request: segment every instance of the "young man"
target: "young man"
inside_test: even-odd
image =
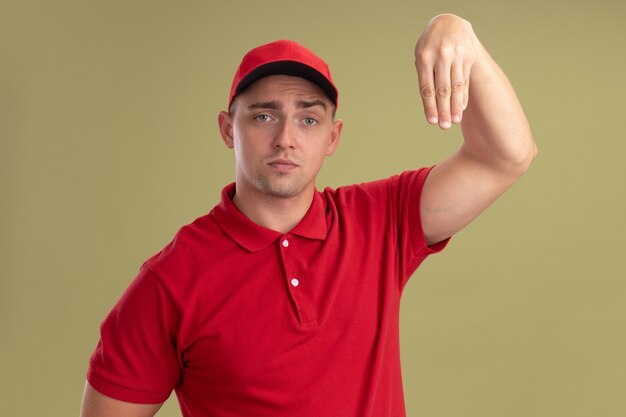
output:
[[[339,141],[343,122],[334,118],[338,94],[325,63],[310,51],[291,41],[279,41],[253,49],[244,57],[232,85],[228,112],[221,112],[217,120],[224,143],[235,152],[236,182],[224,188],[221,202],[209,214],[182,228],[170,244],[144,264],[140,273],[102,325],[102,337],[90,363],[81,416],[153,416],[174,389],[184,416],[405,416],[400,370],[398,328],[400,294],[409,277],[428,255],[442,249],[450,236],[464,227],[516,181],[525,172],[537,152],[531,132],[512,87],[475,36],[470,23],[450,14],[433,18],[418,41],[414,56],[427,121],[444,129],[460,123],[465,141],[457,152],[433,168],[407,172],[386,180],[318,192],[314,183],[325,157],[334,153]]]

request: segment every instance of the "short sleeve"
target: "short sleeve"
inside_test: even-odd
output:
[[[92,387],[103,394],[126,402],[153,404],[162,403],[168,398],[180,379],[181,367],[177,355],[176,340],[179,312],[169,295],[154,272],[144,265],[136,278],[128,288],[100,326],[101,338],[90,360],[87,378]]]
[[[395,176],[362,185],[377,205],[384,208],[388,230],[396,245],[399,265],[399,283],[402,288],[411,276],[427,256],[439,252],[445,248],[449,239],[429,246],[426,242],[422,226],[420,206],[423,187],[431,168],[423,168],[413,171],[407,171]]]
[[[406,172],[400,175],[398,181],[398,234],[406,262],[403,286],[410,276],[427,256],[439,252],[444,249],[449,241],[449,238],[429,246],[426,242],[422,226],[421,211],[421,199],[423,187],[431,168],[424,168],[418,171]]]

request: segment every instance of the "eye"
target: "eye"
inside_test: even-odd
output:
[[[267,122],[271,119],[269,115],[265,114],[262,114],[255,116],[254,119],[260,122]]]
[[[311,117],[307,117],[303,119],[303,123],[308,126],[313,126],[317,124],[318,122],[317,120]]]

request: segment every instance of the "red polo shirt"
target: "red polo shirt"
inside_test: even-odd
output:
[[[428,168],[375,182],[316,192],[308,213],[293,230],[285,235],[254,224],[233,205],[234,183],[224,189],[221,202],[207,215],[182,228],[170,244],[144,264],[140,272],[101,326],[101,339],[91,359],[87,379],[95,389],[108,396],[135,403],[163,403],[175,389],[184,417],[284,416],[315,417],[326,416],[405,416],[399,357],[399,316],[400,296],[405,283],[426,256],[445,247],[446,241],[427,248],[422,231],[419,212],[421,191]]]

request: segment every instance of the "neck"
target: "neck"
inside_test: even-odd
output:
[[[248,190],[244,187],[240,188],[240,184],[237,183],[236,193],[233,199],[233,203],[244,215],[257,224],[272,230],[282,233],[286,233],[290,231],[300,222],[307,212],[312,202],[313,196],[315,191],[313,187],[293,197],[279,197],[267,195],[257,190]]]

